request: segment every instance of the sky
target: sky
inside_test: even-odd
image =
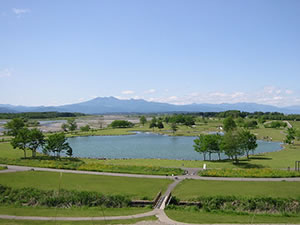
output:
[[[122,99],[140,99],[177,104],[204,103],[223,103],[252,102],[280,106],[300,105],[300,0],[87,0],[53,0],[49,1],[29,0],[0,0],[0,104],[25,105],[29,106],[46,105],[60,105],[81,102],[97,97],[113,96]]]

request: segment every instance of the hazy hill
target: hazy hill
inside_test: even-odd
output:
[[[137,99],[121,100],[114,97],[100,97],[87,101],[79,103],[59,106],[52,106],[48,107],[42,106],[35,107],[21,106],[16,106],[4,104],[0,105],[0,112],[44,112],[48,111],[69,112],[78,112],[90,114],[117,113],[139,113],[174,112],[217,112],[229,110],[237,110],[251,112],[259,111],[266,112],[280,112],[288,114],[300,114],[300,106],[282,107],[252,103],[218,104],[200,104],[178,105],[169,104],[165,103],[151,102],[146,101],[142,99]]]

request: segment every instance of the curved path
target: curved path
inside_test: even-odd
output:
[[[171,179],[175,181],[170,184],[167,190],[162,197],[162,204],[157,208],[149,212],[134,215],[122,216],[96,217],[52,217],[30,216],[22,216],[0,215],[0,219],[23,220],[48,221],[79,221],[114,220],[121,220],[141,218],[155,215],[159,221],[149,221],[141,224],[158,225],[190,225],[190,224],[178,222],[170,219],[164,212],[164,208],[169,195],[174,188],[184,179],[211,180],[236,181],[300,181],[300,177],[298,178],[236,178],[214,177],[201,177],[197,175],[199,169],[191,168],[182,168],[187,171],[187,175],[175,176],[165,176],[134,174],[112,173],[101,172],[83,171],[60,169],[41,168],[37,167],[32,167],[9,165],[0,165],[1,166],[5,166],[8,168],[5,170],[1,170],[0,173],[7,173],[27,171],[32,171],[30,170],[38,171],[59,172],[81,174],[103,175],[112,176],[132,177],[143,178]]]
[[[0,166],[5,166],[9,169],[3,170],[1,170],[0,173],[18,172],[25,171],[29,171],[33,170],[36,171],[59,172],[67,173],[82,174],[100,175],[111,176],[130,177],[141,178],[172,179],[185,179],[206,180],[210,180],[233,181],[292,181],[290,182],[296,181],[300,182],[300,177],[290,178],[244,178],[222,177],[206,177],[195,175],[198,174],[194,171],[198,171],[197,169],[193,168],[183,168],[188,171],[187,175],[173,176],[150,175],[138,174],[115,173],[104,172],[82,171],[78,170],[56,169],[47,168],[31,167],[24,166],[6,165],[0,164]]]

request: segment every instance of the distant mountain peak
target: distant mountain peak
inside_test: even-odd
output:
[[[47,111],[70,112],[79,112],[89,114],[129,113],[155,113],[178,112],[218,112],[230,110],[237,110],[249,112],[259,111],[266,112],[279,112],[287,114],[300,114],[300,106],[283,107],[279,107],[254,103],[244,103],[246,102],[234,103],[210,104],[211,103],[196,104],[196,103],[185,105],[173,105],[175,104],[157,102],[147,101],[143,99],[119,99],[110,95],[109,97],[98,97],[84,102],[59,106],[41,106],[37,107],[17,106],[0,104],[0,112],[43,112]]]

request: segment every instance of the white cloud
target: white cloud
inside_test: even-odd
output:
[[[32,11],[30,9],[22,8],[13,8],[12,11],[13,13],[19,16],[21,16],[23,14],[29,13]]]
[[[7,69],[5,69],[1,71],[0,72],[0,78],[9,77],[11,77],[13,72],[13,70],[11,69],[5,68]]]
[[[170,103],[180,105],[184,104],[201,103],[209,103],[213,104],[228,103],[251,102],[255,103],[273,105],[280,106],[299,105],[300,101],[300,98],[291,90],[269,86],[259,90],[252,92],[243,92],[239,91],[231,92],[224,92],[220,91],[212,92],[192,92],[183,96],[170,96],[156,97],[146,98],[146,100],[159,102]]]
[[[156,90],[154,89],[150,89],[144,92],[146,94],[151,94],[156,92]]]
[[[130,95],[136,93],[134,91],[130,90],[127,90],[120,92],[125,95]]]

